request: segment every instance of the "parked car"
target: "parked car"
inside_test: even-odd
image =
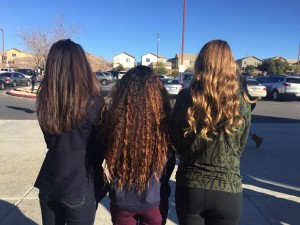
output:
[[[267,95],[267,91],[266,86],[263,85],[258,81],[254,79],[248,78],[250,79],[246,79],[248,93],[249,93],[251,97],[259,98],[266,97]]]
[[[112,77],[105,74],[106,73],[101,72],[97,72],[95,73],[96,75],[97,80],[101,82],[103,86],[104,85],[107,85],[112,82]]]
[[[255,78],[259,81],[264,85],[266,86],[267,90],[267,95],[273,99],[274,100],[278,100],[287,97],[295,97],[299,98],[300,96],[300,77],[294,76],[275,75],[273,76],[266,76]]]
[[[174,96],[176,97],[178,94],[183,88],[182,84],[180,84],[179,80],[175,79],[167,78],[161,78],[160,80],[162,81],[169,95]]]
[[[0,90],[2,90],[6,89],[6,83],[2,80],[0,78]]]
[[[109,72],[102,72],[104,75],[105,73],[105,75],[110,77],[109,82],[110,83],[112,83],[114,79],[113,80],[113,75]]]
[[[16,87],[18,85],[27,85],[27,86],[31,85],[31,80],[25,77],[24,74],[17,72],[8,72],[4,73],[1,73],[0,75],[0,79],[4,81],[6,84],[7,85],[12,85],[10,86]]]
[[[14,72],[15,70],[12,68],[1,68],[0,73],[10,72]]]
[[[113,81],[116,81],[118,78],[119,71],[115,70],[110,70],[112,71],[107,71],[107,72],[111,73],[113,77]]]
[[[128,72],[126,71],[119,71],[118,78],[119,79],[120,79]]]
[[[19,68],[21,69],[17,69],[16,71],[28,76],[32,76],[35,72],[33,69]]]
[[[182,84],[184,88],[188,88],[190,85],[194,77],[194,74],[193,73],[185,72],[183,73],[182,74]],[[179,73],[177,77],[177,80],[180,81],[180,78],[181,74]]]

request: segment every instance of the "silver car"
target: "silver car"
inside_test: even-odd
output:
[[[97,80],[103,84],[101,85],[107,85],[112,82],[112,78],[111,76],[106,74],[103,72],[100,71],[95,73],[96,75]]]
[[[258,81],[254,79],[252,79],[248,78],[250,79],[246,79],[248,93],[249,93],[251,97],[262,98],[267,96],[266,86],[263,85]]]
[[[277,76],[264,76],[256,78],[259,81],[264,85],[266,86],[267,90],[267,94],[274,100],[278,100],[287,97],[295,97],[299,98],[300,96],[300,77],[294,76],[275,75]]]
[[[163,83],[169,95],[176,97],[178,94],[183,88],[183,87],[177,79],[166,78],[162,78],[161,80]]]
[[[0,75],[0,79],[2,80],[7,84],[5,85],[10,85],[14,87],[16,87],[18,85],[27,85],[27,86],[31,85],[31,80],[25,77],[25,75],[21,73],[17,72],[7,72],[5,73],[1,73]]]

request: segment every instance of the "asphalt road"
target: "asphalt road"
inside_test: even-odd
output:
[[[281,101],[277,102],[265,100],[259,100],[256,107],[252,112],[253,118],[253,123],[300,123],[300,101]],[[5,90],[0,90],[0,119],[5,120],[36,120],[35,100],[33,99],[17,97],[7,95],[6,92],[11,89],[9,88]],[[106,95],[113,85],[114,84],[110,84],[102,87],[103,95]]]

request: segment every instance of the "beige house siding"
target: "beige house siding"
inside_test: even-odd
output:
[[[33,54],[23,51],[19,50],[15,48],[13,48],[6,51],[6,55],[7,59],[6,64],[7,67],[23,68],[27,68],[34,69],[35,67],[35,58]]]
[[[250,57],[247,57],[236,60],[237,65],[242,69],[246,68],[246,67],[251,65],[256,67],[261,64],[262,64],[262,60],[259,59],[253,56],[248,56]]]
[[[195,54],[187,53],[183,55],[183,64],[185,67],[185,69],[193,69],[194,67],[195,61],[197,57],[197,54]],[[172,64],[172,68],[174,69],[178,69],[180,64],[181,64],[181,54],[179,54],[177,53],[174,58],[168,60],[168,62],[171,62]]]

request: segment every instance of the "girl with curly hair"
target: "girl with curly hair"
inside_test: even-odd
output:
[[[190,87],[180,92],[175,105],[173,114],[174,134],[174,144],[180,160],[176,176],[176,190],[175,194],[176,210],[180,225],[202,225],[206,224],[231,225],[238,225],[242,207],[242,185],[240,173],[240,157],[244,149],[247,139],[251,117],[251,110],[250,103],[246,102],[239,91],[239,80],[236,74],[236,64],[229,46],[225,40],[214,40],[205,44],[198,55],[195,64],[195,74],[194,79]]]
[[[111,177],[111,188],[109,194],[111,202],[111,211],[112,221],[114,225],[132,225],[141,224],[158,225],[165,224],[167,218],[168,208],[168,196],[170,193],[170,188],[168,182],[175,165],[175,158],[173,153],[171,152],[169,136],[170,106],[168,96],[163,84],[151,68],[144,66],[137,66],[126,73],[116,84],[109,95],[111,99],[105,112],[102,126],[105,132],[104,140],[105,146],[105,151],[106,169]]]

